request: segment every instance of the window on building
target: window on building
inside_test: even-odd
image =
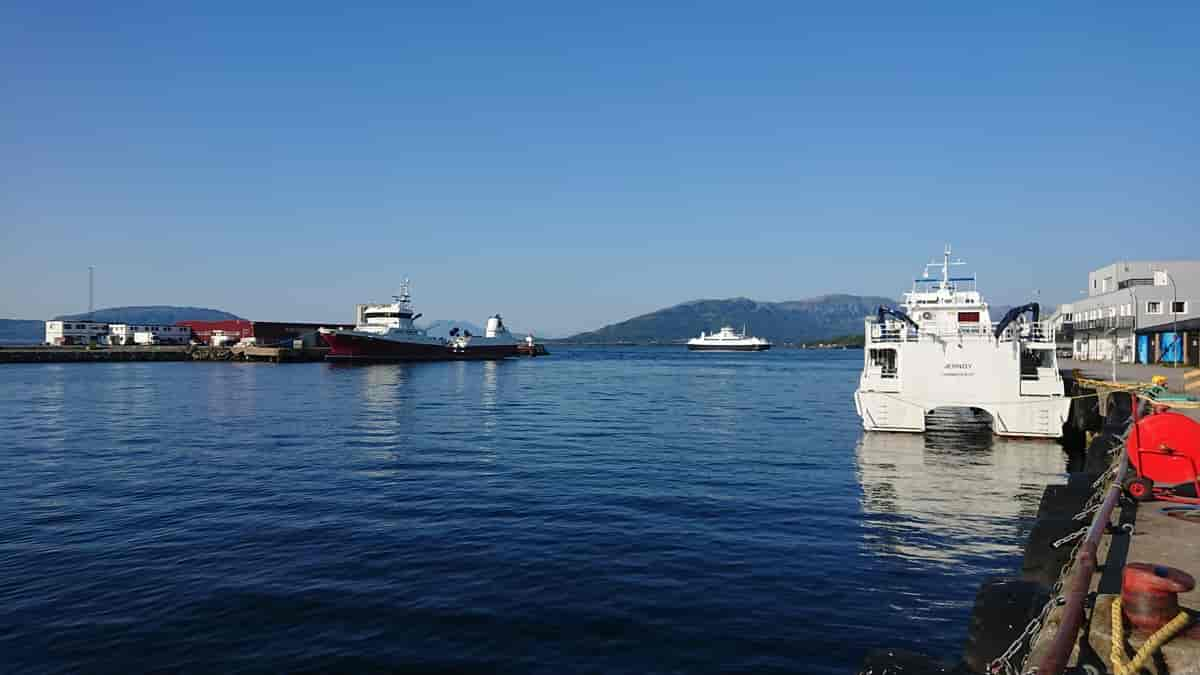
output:
[[[1158,301],[1148,301],[1146,304],[1146,314],[1162,314],[1162,303]]]
[[[1108,317],[1112,318],[1116,316],[1117,312],[1117,308],[1115,307],[1109,307],[1108,310]]]
[[[1154,281],[1152,278],[1128,278],[1130,279],[1123,280],[1118,283],[1119,289],[1124,289],[1133,286],[1146,286],[1153,285]]]
[[[1180,313],[1187,314],[1187,301],[1174,301],[1172,304],[1172,313]]]

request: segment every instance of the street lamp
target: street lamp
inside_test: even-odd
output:
[[[1181,348],[1181,337],[1178,331],[1178,324],[1176,307],[1178,302],[1177,297],[1177,287],[1172,275],[1165,269],[1157,271],[1162,273],[1166,279],[1170,281],[1173,291],[1171,307],[1173,319],[1173,344]],[[1171,363],[1178,364],[1181,360],[1178,356]]]

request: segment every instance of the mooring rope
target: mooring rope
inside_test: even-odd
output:
[[[1124,628],[1121,597],[1117,596],[1113,601],[1111,612],[1111,638],[1110,661],[1114,675],[1136,675],[1156,651],[1191,622],[1189,613],[1181,610],[1177,616],[1151,635],[1137,651],[1132,661],[1125,661]]]

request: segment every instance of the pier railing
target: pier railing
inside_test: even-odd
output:
[[[1084,611],[1092,580],[1098,565],[1097,558],[1100,539],[1109,526],[1113,510],[1121,495],[1128,466],[1127,452],[1122,442],[1122,450],[1118,459],[1117,469],[1098,511],[1094,515],[1076,555],[1073,577],[1064,597],[1065,601],[1059,626],[1049,647],[1041,658],[1036,672],[1040,675],[1057,675],[1063,672],[1069,660],[1084,620]],[[1135,396],[1133,403],[1135,411],[1139,403]],[[1136,419],[1130,423],[1136,424]]]

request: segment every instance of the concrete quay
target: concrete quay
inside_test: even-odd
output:
[[[1151,636],[1151,629],[1138,629],[1130,623],[1130,607],[1157,601],[1139,592],[1127,577],[1134,562],[1155,566],[1157,579],[1162,568],[1173,568],[1193,577],[1192,584],[1178,586],[1177,607],[1165,613],[1171,618],[1181,609],[1190,615],[1190,624],[1160,646],[1142,668],[1127,671],[1155,675],[1200,675],[1200,592],[1193,579],[1200,575],[1200,507],[1161,500],[1135,501],[1121,488],[1135,476],[1123,450],[1122,438],[1130,431],[1131,419],[1115,429],[1111,424],[1120,405],[1116,397],[1105,398],[1107,427],[1091,443],[1112,459],[1107,471],[1100,476],[1127,476],[1126,481],[1099,486],[1087,503],[1099,503],[1102,493],[1113,501],[1111,513],[1098,512],[1093,524],[1102,534],[1093,553],[1074,555],[1075,564],[1068,564],[1049,601],[1064,597],[1066,604],[1052,608],[1032,643],[1025,668],[1016,672],[1027,673],[1036,666],[1039,673],[1056,672],[1120,673]],[[1127,663],[1113,664],[1113,602],[1126,594],[1121,643],[1117,649]],[[1071,589],[1077,589],[1081,600],[1082,617],[1077,634],[1070,629]],[[1096,572],[1082,561],[1092,557]]]
[[[164,361],[183,361],[191,359],[188,346],[55,346],[43,345],[41,346],[0,346],[0,363],[84,362]]]
[[[329,348],[299,348],[256,346],[213,347],[201,345],[127,346],[41,346],[0,347],[0,363],[104,362],[153,361],[263,361],[277,363],[323,361]]]
[[[1118,363],[1116,367],[1116,383],[1149,383],[1155,375],[1167,378],[1166,389],[1174,394],[1186,394],[1200,400],[1200,368],[1190,367],[1173,367],[1161,365],[1123,364]],[[1077,370],[1082,376],[1095,381],[1113,381],[1113,367],[1111,363],[1063,359],[1058,362],[1065,374]],[[1200,409],[1178,407],[1175,411],[1200,421]],[[1100,397],[1103,404],[1103,391]]]
[[[1127,456],[1126,439],[1133,426],[1133,402],[1129,393],[1096,385],[1097,390],[1081,389],[1071,382],[1073,394],[1081,397],[1072,412],[1073,438],[1086,439],[1084,448],[1073,447],[1064,437],[1070,468],[1066,484],[1047,487],[1026,543],[1021,569],[1010,576],[988,580],[979,588],[962,657],[953,663],[906,651],[878,649],[869,652],[860,671],[863,675],[955,673],[1042,675],[1065,673],[1113,673],[1119,675],[1200,675],[1200,593],[1193,580],[1200,575],[1200,506],[1160,500],[1135,501],[1125,488],[1137,475]],[[1185,610],[1184,628],[1161,644],[1143,664],[1129,668],[1137,650],[1147,642],[1153,632],[1131,625],[1130,618],[1158,604],[1163,622]],[[1146,382],[1155,374],[1166,374],[1177,393],[1187,381],[1183,369],[1131,366],[1118,371],[1118,380]],[[1123,597],[1119,663],[1113,664],[1112,609],[1115,599]],[[1178,583],[1176,595],[1146,593],[1145,588],[1184,578],[1167,567],[1193,577],[1191,583]],[[1186,449],[1200,440],[1186,432],[1171,439]],[[1085,364],[1080,375],[1099,380],[1095,364]],[[1150,405],[1142,400],[1139,416],[1151,413]]]

